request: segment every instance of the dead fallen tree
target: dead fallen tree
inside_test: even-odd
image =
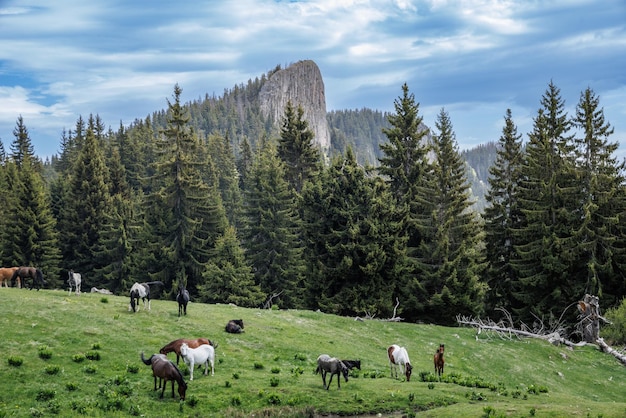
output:
[[[395,305],[393,310],[393,314],[391,318],[384,319],[380,319],[378,320],[389,322],[399,322],[404,321],[404,318],[398,317],[396,316],[397,310],[398,307],[400,303],[398,298],[396,298],[396,305]],[[358,317],[360,316],[355,317],[355,321],[362,321],[366,319],[369,320],[375,319],[375,314],[373,315],[366,311],[366,312],[365,318]]]
[[[612,355],[616,358],[624,365],[626,365],[626,355],[625,355],[614,349],[604,342],[603,338],[598,338],[597,342],[601,350],[602,351]]]

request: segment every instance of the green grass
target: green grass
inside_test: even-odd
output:
[[[570,349],[535,340],[504,340],[476,335],[472,329],[377,321],[360,321],[311,311],[246,309],[227,305],[189,304],[187,317],[178,318],[176,302],[153,300],[151,312],[128,313],[128,297],[108,296],[105,304],[99,294],[68,295],[64,291],[0,289],[0,353],[0,417],[27,416],[145,416],[154,417],[191,416],[242,417],[252,416],[310,417],[331,413],[343,415],[372,414],[430,417],[531,417],[626,417],[626,367],[592,347]],[[217,342],[215,376],[205,376],[196,370],[194,381],[188,382],[187,401],[172,400],[169,386],[163,401],[153,389],[151,370],[140,361],[141,350],[148,356],[170,341],[182,337],[205,337]],[[321,353],[362,360],[362,369],[338,390],[335,378],[329,391],[323,389],[320,375],[314,375],[316,357]],[[390,379],[385,347],[394,342],[406,347],[415,370],[410,382]],[[446,368],[442,381],[433,377],[432,357],[440,342],[446,344]],[[243,317],[246,333],[234,335],[223,332],[226,321]]]

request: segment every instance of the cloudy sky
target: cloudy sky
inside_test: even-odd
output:
[[[280,63],[282,67],[302,59],[315,60],[325,81],[327,110],[364,108],[391,111],[405,81],[414,95],[426,124],[432,126],[440,109],[445,107],[452,121],[460,150],[500,138],[505,110],[510,107],[520,133],[526,136],[550,80],[560,89],[570,116],[583,90],[590,86],[599,97],[607,119],[616,128],[612,140],[621,142],[620,153],[626,148],[626,2],[622,0],[302,0],[162,1],[92,0],[0,0],[0,139],[9,152],[17,117],[22,116],[38,155],[45,157],[59,152],[62,129],[72,129],[78,117],[96,113],[113,129],[166,107],[177,82],[182,88],[184,102],[212,94],[221,95],[225,90],[266,73]]]

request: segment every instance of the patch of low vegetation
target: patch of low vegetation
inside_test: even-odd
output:
[[[67,304],[65,292],[44,289],[36,293],[2,288],[4,301],[0,306],[0,316],[5,322],[0,348],[7,360],[0,364],[0,391],[4,396],[0,416],[134,416],[297,417],[311,417],[324,415],[397,414],[409,417],[431,417],[486,416],[490,417],[567,416],[619,417],[626,415],[626,369],[616,359],[592,347],[560,348],[542,341],[478,338],[473,329],[367,320],[361,321],[310,311],[245,309],[230,305],[193,304],[183,322],[178,318],[176,302],[154,299],[151,311],[127,312],[128,297],[108,296],[109,303],[101,304],[99,295],[83,294],[75,303]],[[155,391],[151,368],[140,360],[142,350],[148,357],[168,342],[181,337],[202,337],[217,340],[215,376],[197,373],[188,385],[186,400],[180,402],[176,385],[173,399],[170,382],[160,400],[161,389]],[[335,377],[329,390],[323,387],[321,375],[315,373],[317,356],[324,353],[341,358],[361,358],[362,370],[352,369],[347,383],[343,378],[338,391]],[[406,347],[414,368],[411,380],[391,378],[386,351],[387,345],[396,343]],[[446,368],[441,378],[433,373],[433,354],[440,343],[445,343]],[[245,318],[245,334],[226,334],[223,327],[231,318]],[[43,364],[39,359],[42,352],[50,355]],[[19,312],[9,308],[19,303]],[[183,362],[178,367],[185,373]]]

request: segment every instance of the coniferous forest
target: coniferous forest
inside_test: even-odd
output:
[[[266,77],[225,91],[223,97],[205,97],[183,105],[180,100],[182,89],[177,84],[165,110],[116,129],[108,128],[98,115],[79,116],[74,127],[61,135],[61,152],[45,163],[36,156],[26,122],[18,116],[12,142],[0,146],[0,190],[5,198],[0,208],[0,259],[2,266],[36,266],[43,270],[49,288],[66,288],[68,269],[82,273],[84,290],[97,287],[125,295],[134,282],[161,281],[165,284],[152,290],[164,298],[173,298],[179,285],[186,285],[194,302],[231,303],[246,307],[317,309],[328,313],[388,318],[395,314],[409,321],[454,325],[457,315],[497,318],[504,308],[516,321],[576,321],[571,305],[587,293],[599,296],[603,309],[618,306],[626,292],[626,189],[623,164],[615,155],[618,146],[597,95],[589,87],[582,92],[574,114],[568,115],[559,89],[551,81],[540,99],[531,132],[519,133],[510,110],[503,109],[502,135],[494,145],[496,159],[489,166],[485,210],[476,211],[465,159],[457,147],[453,121],[443,108],[431,130],[423,124],[418,101],[404,84],[389,115],[370,110],[329,112],[332,144],[326,155],[317,147],[301,107],[288,104],[278,127],[262,116],[255,98]]]

